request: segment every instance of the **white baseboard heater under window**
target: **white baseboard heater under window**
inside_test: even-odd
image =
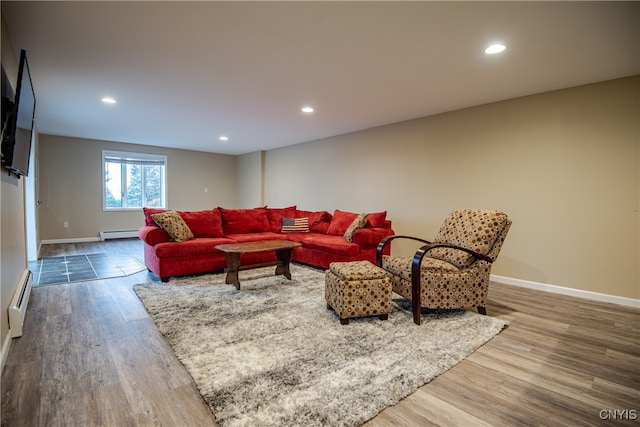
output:
[[[138,237],[138,230],[115,230],[111,231],[100,231],[99,236],[100,234],[100,240],[103,241],[110,239],[131,238]]]
[[[20,277],[18,286],[11,301],[11,303],[8,309],[9,321],[9,326],[12,338],[18,337],[22,336],[22,331],[28,303],[31,291],[33,278],[30,270],[25,269]]]

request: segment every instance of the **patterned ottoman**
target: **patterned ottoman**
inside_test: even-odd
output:
[[[340,318],[340,323],[344,325],[349,324],[349,318],[356,317],[378,315],[381,320],[387,320],[391,309],[391,297],[392,291],[391,280],[386,275],[385,271],[368,261],[359,261],[355,262],[332,262],[325,275],[325,298],[328,309],[334,309]]]

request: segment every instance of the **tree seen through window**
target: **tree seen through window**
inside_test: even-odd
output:
[[[147,207],[164,208],[166,204],[165,199],[165,182],[166,156],[155,156],[143,154],[105,151],[103,155],[104,177],[104,209],[122,209]]]

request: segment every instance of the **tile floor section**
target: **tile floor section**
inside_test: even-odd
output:
[[[36,261],[29,262],[29,267],[33,274],[33,286],[56,284],[116,277],[121,277],[142,271],[146,268],[127,253],[115,254],[97,253],[99,254],[75,255],[46,258]]]

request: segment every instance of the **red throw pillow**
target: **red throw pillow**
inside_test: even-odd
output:
[[[219,207],[219,209],[222,216],[222,223],[225,236],[233,234],[242,234],[256,232],[270,231],[270,226],[267,214],[267,207],[261,207],[250,209],[227,209]]]
[[[310,232],[325,234],[327,234],[327,230],[331,222],[332,216],[329,212],[325,211],[319,211],[315,212],[309,211],[305,211],[297,210],[297,218],[309,217],[309,228]]]
[[[381,228],[383,228],[385,223],[387,212],[388,211],[381,211],[383,212],[369,213],[368,214],[367,219],[368,219],[366,227]]]
[[[178,211],[178,213],[183,219],[191,230],[195,237],[223,237],[222,219],[219,210],[217,209],[198,211]]]
[[[346,212],[336,209],[334,212],[333,217],[329,226],[327,230],[327,234],[332,235],[344,235],[349,226],[351,225],[358,215],[357,213]]]
[[[143,211],[145,219],[145,225],[148,226],[158,226],[151,216],[151,215],[161,213],[163,213],[167,211],[166,209],[160,209],[143,207]]]
[[[282,218],[295,218],[296,214],[297,206],[291,206],[284,208],[267,208],[267,212],[271,231],[277,233],[281,232]]]

